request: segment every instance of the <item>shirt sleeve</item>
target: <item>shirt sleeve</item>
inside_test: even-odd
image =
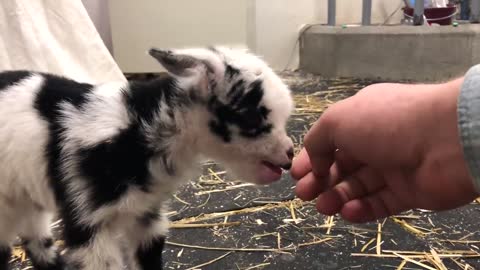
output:
[[[458,105],[457,109],[458,117],[458,127],[465,157],[467,163],[477,191],[480,193],[480,65],[476,65],[469,70],[465,75],[458,100]]]

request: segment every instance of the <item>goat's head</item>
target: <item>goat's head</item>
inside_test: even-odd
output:
[[[193,89],[200,99],[204,101],[206,119],[202,119],[203,123],[197,123],[205,127],[199,136],[202,143],[202,152],[227,168],[229,172],[242,180],[262,184],[267,184],[279,179],[283,169],[289,169],[293,156],[293,144],[286,131],[286,125],[293,109],[293,102],[289,89],[269,66],[259,58],[245,50],[231,49],[221,47],[196,49],[187,49],[168,51],[155,49],[151,49],[149,53],[161,63],[171,75],[177,77],[180,87],[187,87]]]

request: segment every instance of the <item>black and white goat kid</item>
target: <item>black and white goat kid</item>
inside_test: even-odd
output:
[[[293,109],[293,103],[289,89],[263,61],[246,51],[214,47],[168,51],[152,49],[148,52],[165,67],[169,75],[155,80],[91,85],[48,74],[24,71],[9,71],[0,73],[0,269],[7,269],[12,243],[18,235],[22,240],[35,268],[39,270],[68,269],[96,270],[139,269],[161,269],[161,255],[168,226],[164,206],[171,193],[198,174],[201,162],[207,159],[215,160],[241,179],[259,184],[267,184],[280,179],[282,168],[289,169],[293,155],[292,142],[285,132],[286,123]],[[56,213],[63,219],[66,254],[61,257],[57,254],[49,224]]]

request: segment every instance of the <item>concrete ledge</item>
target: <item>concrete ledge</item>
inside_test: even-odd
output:
[[[457,27],[449,26],[418,27],[408,26],[367,26],[346,28],[325,26],[316,26],[311,28],[301,37],[300,58],[300,66],[302,70],[327,77],[351,77],[399,80],[428,81],[441,81],[463,75],[469,67],[480,62],[480,25],[461,25]]]

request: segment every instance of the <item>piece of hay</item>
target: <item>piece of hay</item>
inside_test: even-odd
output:
[[[214,263],[232,254],[232,252],[229,252],[221,256],[209,261],[193,267],[191,267],[185,270],[201,270],[201,267],[203,267]]]
[[[377,239],[376,250],[376,252],[379,256],[381,253],[381,243],[382,243],[381,239],[382,233],[382,226],[379,222],[378,226]]]
[[[396,269],[397,270],[402,270],[407,263],[407,260],[403,260],[400,264]]]
[[[174,223],[170,224],[170,228],[175,229],[182,229],[201,228],[221,227],[226,227],[237,226],[241,224],[241,222],[223,222],[219,223],[215,223],[197,224],[190,224],[192,223],[186,224],[180,224],[182,223],[176,224]]]
[[[395,255],[409,262],[417,265],[429,270],[438,270],[425,264],[415,260],[407,256],[401,255],[397,253],[392,253]]]
[[[375,240],[375,238],[373,238],[362,247],[361,252],[363,252],[367,249],[369,245],[373,243]]]

